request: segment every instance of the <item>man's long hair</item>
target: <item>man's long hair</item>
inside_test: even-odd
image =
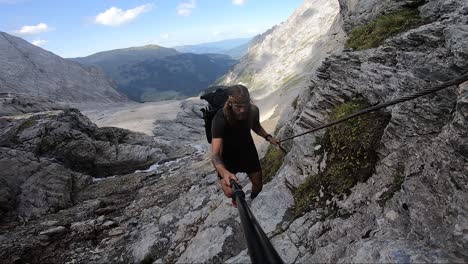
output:
[[[251,126],[252,122],[252,114],[251,116],[252,103],[248,89],[242,85],[235,85],[228,88],[227,89],[229,97],[225,104],[223,109],[224,115],[227,121],[231,125],[235,125],[240,121],[236,119],[235,114],[232,109],[232,103],[248,103],[249,105],[247,116],[248,121]]]

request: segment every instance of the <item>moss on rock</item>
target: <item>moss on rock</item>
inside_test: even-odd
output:
[[[320,207],[326,210],[325,215],[335,211],[333,207],[332,198],[341,198],[345,195],[349,194],[351,188],[359,182],[364,182],[370,177],[373,172],[377,157],[375,151],[379,144],[383,131],[389,120],[389,116],[381,112],[373,112],[347,121],[336,125],[327,130],[322,140],[322,146],[327,155],[327,163],[325,169],[317,174],[308,176],[304,183],[299,186],[293,194],[295,201],[294,212],[295,216],[299,216],[310,209]],[[333,121],[356,112],[369,106],[369,104],[363,101],[350,101],[339,106],[334,109],[330,116]]]
[[[404,168],[403,169],[402,167],[397,169],[397,170],[393,175],[393,179],[392,183],[388,186],[386,191],[382,193],[378,202],[381,206],[384,206],[388,200],[389,200],[393,197],[396,192],[400,190],[405,178],[403,174]]]
[[[349,37],[345,45],[346,48],[352,48],[356,50],[363,50],[377,47],[383,43],[388,38],[396,35],[404,31],[426,23],[428,21],[419,16],[419,11],[414,8],[410,8],[382,15],[378,17],[374,20],[364,25],[354,28],[349,35]]]
[[[263,174],[263,180],[262,180],[264,184],[272,180],[278,170],[281,166],[283,162],[285,155],[285,153],[281,151],[278,147],[271,145],[268,148],[266,153],[264,157],[260,160],[262,168]]]

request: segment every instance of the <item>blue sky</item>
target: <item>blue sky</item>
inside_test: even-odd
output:
[[[97,1],[85,0],[78,1],[60,0],[0,0],[0,30],[20,37],[58,55],[66,58],[71,57],[86,56],[100,51],[153,44],[169,47],[180,45],[195,44],[233,38],[251,37],[265,31],[275,25],[284,21],[302,4],[303,0],[156,0],[152,1],[136,0],[129,1],[115,0],[101,0]]]

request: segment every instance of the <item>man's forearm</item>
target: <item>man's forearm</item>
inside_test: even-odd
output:
[[[254,130],[255,133],[260,136],[264,138],[268,135],[268,134],[261,125],[260,125],[257,130]]]
[[[212,154],[211,159],[213,164],[220,175],[223,176],[223,175],[227,170],[221,157],[219,154]]]

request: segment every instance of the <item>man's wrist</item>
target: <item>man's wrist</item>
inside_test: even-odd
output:
[[[264,137],[266,141],[270,141],[270,138],[272,138],[272,135],[270,134],[268,134]]]

